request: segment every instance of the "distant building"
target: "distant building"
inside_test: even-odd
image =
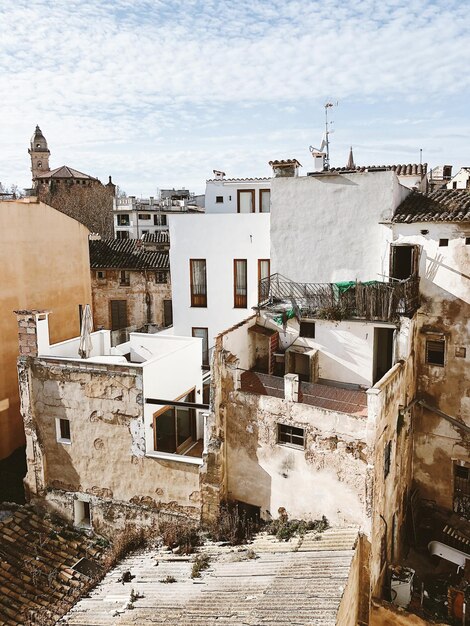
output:
[[[445,187],[452,177],[452,165],[441,165],[433,168],[429,171],[428,176],[428,188],[429,192]]]
[[[168,216],[203,212],[204,202],[200,195],[193,203],[193,196],[188,190],[161,190],[160,198],[150,197],[146,199],[138,199],[134,196],[117,197],[114,201],[113,213],[114,217],[114,229],[115,237],[119,239],[139,239],[147,235],[152,235],[163,230],[168,230]]]
[[[375,165],[359,166],[355,164],[351,148],[347,166],[345,167],[332,167],[329,171],[334,173],[365,172],[392,171],[396,174],[399,183],[403,186],[411,189],[415,188],[421,191],[426,191],[427,185],[427,163],[421,164],[406,164],[384,165]]]
[[[470,167],[462,167],[451,179],[446,185],[447,189],[465,189],[470,190]]]
[[[126,329],[135,330],[147,327],[161,328],[172,325],[172,297],[168,248],[169,244],[168,232],[160,232],[145,244],[141,240],[91,239],[89,243],[94,324],[96,329],[110,329],[114,331]]]

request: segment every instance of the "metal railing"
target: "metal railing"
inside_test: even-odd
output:
[[[258,308],[274,307],[278,304],[290,302],[296,314],[302,316],[336,320],[356,318],[369,320],[394,321],[401,315],[412,316],[419,306],[419,278],[414,276],[402,281],[381,282],[377,281],[342,283],[297,283],[279,274],[275,274],[261,280],[259,284],[260,298]]]

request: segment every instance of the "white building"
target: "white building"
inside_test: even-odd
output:
[[[203,205],[199,196],[193,203],[193,197],[188,190],[162,190],[160,200],[153,197],[146,199],[138,199],[134,196],[114,198],[113,215],[115,237],[119,239],[138,239],[147,234],[152,235],[159,231],[168,229],[168,216],[175,214],[185,214],[197,212],[203,212]]]
[[[205,207],[207,213],[269,213],[270,209],[270,188],[271,178],[226,179],[223,172],[214,171],[215,178],[206,181]]]
[[[181,217],[172,217],[170,221],[170,262],[173,287],[173,330],[175,334],[202,337],[204,346],[204,361],[207,366],[209,358],[208,351],[213,345],[213,338],[225,329],[236,324],[251,314],[251,308],[258,304],[258,285],[260,280],[270,275],[270,246],[269,242],[270,214],[244,214],[226,214],[192,215]]]
[[[462,167],[451,179],[446,185],[447,189],[470,189],[470,167]]]

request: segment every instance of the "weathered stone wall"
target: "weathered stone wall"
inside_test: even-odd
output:
[[[426,223],[423,230],[423,224],[394,224],[394,242],[402,244],[412,244],[422,246],[419,266],[420,280],[421,306],[417,316],[418,327],[416,357],[418,376],[417,396],[432,406],[470,426],[470,378],[468,374],[470,357],[470,300],[469,265],[468,226],[455,223]],[[452,509],[454,480],[453,471],[454,461],[470,463],[470,436],[438,415],[421,407],[415,409],[413,474],[415,483],[422,497],[436,501],[439,505]],[[445,362],[443,367],[427,364],[425,358],[426,338],[446,338]],[[447,239],[448,246],[440,245],[442,239]]]
[[[354,626],[368,623],[369,609],[369,596],[368,592],[369,586],[369,553],[370,545],[364,535],[360,534],[355,549],[355,553],[350,568],[348,580],[343,595],[338,613],[336,622],[338,626]]]
[[[369,417],[369,438],[371,454],[369,459],[368,478],[368,505],[371,522],[369,537],[371,545],[370,566],[370,585],[373,594],[380,595],[387,563],[396,562],[402,557],[405,525],[405,518],[412,479],[412,440],[413,408],[403,411],[414,399],[415,393],[414,350],[405,362],[397,363],[377,384],[368,391]],[[390,444],[390,461],[388,474],[385,470],[387,445]],[[414,332],[410,327],[412,344]]]
[[[166,272],[167,278],[167,283],[156,283],[154,270],[130,270],[130,284],[126,286],[120,285],[120,270],[109,270],[104,270],[106,279],[97,279],[97,270],[91,270],[91,283],[93,302],[93,315],[95,328],[101,326],[106,329],[111,329],[111,300],[127,300],[127,326],[141,326],[148,323],[152,323],[162,326],[164,325],[164,300],[172,300],[172,291],[169,272]]]
[[[73,497],[88,495],[92,506],[93,525],[103,532],[122,525],[126,520],[147,522],[157,512],[182,514],[195,518],[200,516],[199,466],[145,457],[141,371],[136,368],[92,364],[60,363],[49,360],[23,357],[19,363],[23,413],[28,444],[28,472],[26,484],[31,497],[46,500],[69,519],[73,519]],[[56,419],[70,419],[71,444],[58,443],[56,433]]]

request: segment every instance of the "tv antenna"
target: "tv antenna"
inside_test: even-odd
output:
[[[309,148],[312,155],[316,152],[325,153],[324,162],[324,170],[329,170],[330,164],[329,143],[329,135],[335,131],[329,129],[334,122],[328,120],[328,109],[334,106],[338,106],[338,102],[335,103],[327,101],[324,106],[325,110],[325,132],[319,149],[315,148],[312,146]]]

